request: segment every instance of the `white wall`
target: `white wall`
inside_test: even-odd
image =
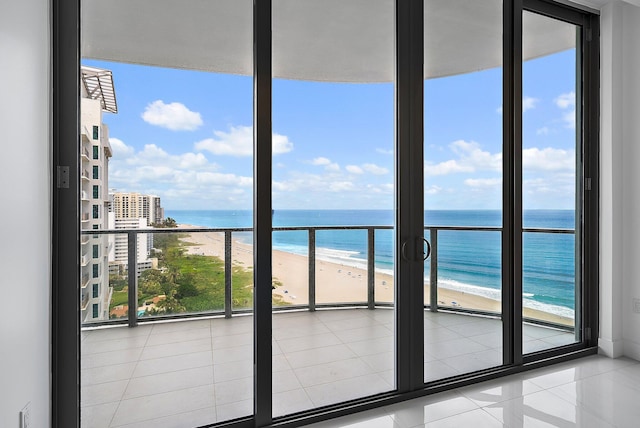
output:
[[[622,181],[622,130],[623,114],[621,101],[623,92],[622,87],[622,3],[612,2],[601,9],[601,112],[600,171],[600,326],[599,346],[601,353],[613,357],[620,357],[623,353],[622,314],[621,315],[623,266],[622,231]]]
[[[50,256],[50,96],[50,8],[48,0],[3,0],[0,9],[0,247],[0,428],[19,428],[19,411],[27,402],[31,402],[31,427],[48,427],[50,423]]]
[[[622,306],[624,349],[624,354],[636,359],[640,359],[640,313],[633,313],[633,299],[640,299],[640,7],[624,3],[622,7],[622,85],[623,91],[621,103],[622,115],[622,171],[623,175],[622,186],[622,201],[623,213],[622,218],[623,232],[623,302]]]
[[[599,345],[602,353],[615,357],[625,355],[640,360],[640,314],[633,312],[633,299],[640,299],[640,7],[627,2],[612,1],[601,9],[601,162],[601,184],[600,313],[600,336]]]

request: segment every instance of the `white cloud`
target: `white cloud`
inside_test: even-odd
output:
[[[323,157],[320,157],[313,159],[311,162],[312,165],[327,165],[331,164],[331,163],[330,159]]]
[[[289,141],[288,137],[284,135],[273,133],[272,138],[273,154],[276,155],[280,154],[287,153],[293,150],[293,143]]]
[[[439,193],[443,190],[442,189],[440,186],[434,185],[430,185],[432,186],[425,187],[425,194],[430,195],[434,195]]]
[[[479,143],[473,141],[469,142],[462,140],[458,140],[451,143],[450,147],[452,151],[460,156],[460,162],[464,165],[468,166],[476,170],[484,169],[486,170],[501,171],[502,167],[502,154],[500,153],[492,154],[489,152],[482,150]]]
[[[462,165],[455,160],[448,160],[434,165],[432,164],[425,164],[424,171],[425,175],[430,176],[434,176],[447,175],[452,173],[467,172],[474,172],[474,167]]]
[[[166,104],[161,100],[157,100],[147,105],[142,115],[143,120],[150,124],[176,131],[181,130],[186,130],[191,131],[200,127],[203,123],[200,113],[189,110],[184,104],[177,102]]]
[[[375,175],[383,175],[388,173],[389,171],[388,169],[371,163],[367,163],[362,165],[362,169],[365,171]]]
[[[575,105],[576,101],[575,92],[571,92],[562,94],[554,100],[558,108],[566,111],[562,116],[562,120],[567,128],[575,128]]]
[[[548,147],[543,149],[535,148],[523,149],[523,167],[525,170],[546,171],[560,171],[558,170],[573,171],[575,168],[575,152],[560,149],[556,149]]]
[[[198,183],[210,185],[228,186],[232,187],[236,186],[247,187],[251,187],[253,183],[252,177],[246,177],[238,176],[234,174],[227,174],[212,172],[202,172],[196,174],[196,179]]]
[[[332,192],[342,192],[351,191],[355,188],[354,183],[353,183],[349,181],[335,181],[337,182],[333,182],[329,183],[328,189]]]
[[[463,140],[457,140],[449,145],[450,150],[459,157],[456,159],[451,159],[435,164],[425,163],[424,175],[431,176],[447,175],[454,173],[469,173],[481,170],[501,171],[502,167],[502,157],[501,153],[492,154],[481,149],[479,143],[472,141],[468,142]]]
[[[536,103],[537,104],[539,100],[535,98],[531,97],[525,97],[527,96],[523,97],[522,108],[523,113],[536,107]]]
[[[120,140],[111,138],[114,155],[110,162],[109,180],[110,187],[123,191],[133,191],[158,194],[162,197],[164,206],[172,208],[185,206],[211,208],[211,201],[235,207],[251,207],[251,195],[252,177],[220,171],[220,166],[209,161],[203,153],[191,153],[171,154],[154,144],[147,144],[142,149],[137,151]]]
[[[503,113],[503,107],[501,106],[496,109],[496,113],[501,114]]]
[[[375,175],[385,175],[390,171],[386,168],[372,163],[366,163],[359,166],[355,165],[346,165],[346,169],[349,173],[356,174],[362,174],[365,172]]]
[[[393,155],[394,152],[393,149],[388,149],[376,148],[376,152],[381,153],[379,154],[389,155]]]
[[[468,186],[477,188],[482,187],[493,187],[502,184],[502,178],[490,178],[486,179],[465,179],[464,184]]]
[[[547,126],[537,129],[536,134],[539,135],[548,135],[550,131],[550,130]]]
[[[325,157],[318,157],[313,159],[310,163],[313,165],[318,166],[324,166],[326,170],[336,172],[340,170],[339,164],[333,162],[329,159]]]
[[[562,94],[555,99],[554,101],[559,108],[564,109],[571,108],[575,108],[575,92],[571,92]]]
[[[253,130],[251,126],[232,126],[228,132],[216,130],[213,132],[215,137],[203,140],[195,143],[195,149],[201,151],[205,150],[217,155],[226,155],[242,157],[243,156],[251,156],[253,153]],[[293,144],[286,136],[275,133],[272,135],[273,151],[274,155],[286,153],[293,150]]]
[[[562,119],[565,124],[566,128],[575,128],[576,118],[575,113],[576,115],[575,110],[573,110],[564,114],[563,113]]]
[[[135,151],[133,147],[127,146],[122,140],[115,138],[109,138],[109,143],[110,143],[114,158],[125,158],[134,154]]]

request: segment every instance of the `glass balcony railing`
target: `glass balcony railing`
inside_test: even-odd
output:
[[[84,324],[127,323],[134,327],[139,321],[200,316],[222,315],[226,317],[251,312],[253,305],[253,248],[250,244],[252,228],[182,228],[178,229],[131,229],[82,231],[82,236],[106,236],[115,241],[116,253],[126,255],[126,260],[110,261],[108,291],[109,319],[92,319]],[[392,242],[392,226],[317,226],[313,227],[274,227],[274,237],[284,234],[299,234],[303,244],[297,254],[286,253],[287,260],[274,256],[272,291],[274,311],[344,307],[392,307],[394,302],[393,267],[392,255],[382,267],[377,243],[382,239]],[[497,318],[501,318],[501,243],[502,229],[498,227],[427,226],[424,233],[431,245],[430,257],[425,261],[424,288],[424,310],[477,314]],[[531,301],[522,314],[525,321],[570,331],[576,326],[570,301],[562,308],[549,304],[554,286],[567,288],[564,292],[571,294],[575,288],[573,272],[547,272],[548,266],[531,267],[545,272],[547,293],[536,300],[534,292],[527,291],[527,268],[525,259],[524,297]],[[572,244],[575,232],[571,229],[525,229],[525,235],[538,237],[535,245],[559,248],[568,266],[573,263],[574,249]],[[359,239],[361,251],[356,255],[332,254],[322,247],[322,235],[328,233],[349,233],[349,239]],[[460,258],[460,246],[450,244],[459,235],[473,235],[472,243],[484,243],[468,251],[468,259]],[[344,281],[345,287],[337,294],[327,292],[327,271],[334,280]],[[293,268],[286,263],[298,263],[294,282],[282,272]],[[141,245],[152,249],[146,259],[136,259]],[[451,276],[457,264],[457,272],[468,273],[467,279]],[[564,249],[556,245],[558,239],[566,243]],[[525,238],[525,255],[528,250]]]

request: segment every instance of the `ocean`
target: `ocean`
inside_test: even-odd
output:
[[[575,309],[575,236],[571,234],[525,233],[523,237],[523,306],[573,318]],[[501,232],[483,231],[438,231],[438,286],[479,295],[499,300],[501,285]],[[358,225],[391,226],[394,220],[393,210],[274,210],[273,227],[296,226],[351,226]],[[316,231],[316,258],[366,269],[367,245],[367,230]],[[165,210],[165,216],[174,218],[177,223],[216,228],[252,226],[252,211],[198,210]],[[424,226],[501,226],[501,212],[488,210],[425,210]],[[574,229],[575,214],[574,210],[529,210],[524,212],[523,222],[524,228],[547,228]],[[375,266],[379,272],[393,273],[393,230],[376,230],[375,243]],[[308,231],[277,231],[273,233],[273,249],[304,255],[308,253]],[[250,233],[235,233],[233,238],[250,244],[252,238]],[[425,279],[429,279],[429,261],[425,265]],[[429,240],[429,232],[425,230],[425,237]]]

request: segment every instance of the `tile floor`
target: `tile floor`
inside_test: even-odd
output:
[[[381,408],[311,425],[316,428],[342,427],[359,428],[411,428],[415,427],[438,428],[444,427],[459,428],[467,427],[480,428],[557,427],[604,428],[611,427],[630,428],[640,426],[640,362],[628,359],[612,359],[595,355],[584,358],[435,395],[412,400]]]
[[[82,428],[149,427],[192,427],[249,415],[252,411],[252,343],[253,319],[249,316],[239,316],[231,319],[197,319],[141,325],[132,329],[124,327],[87,330],[82,332],[81,353],[81,412]],[[273,320],[273,409],[276,416],[386,391],[393,390],[393,310],[344,309],[274,314]],[[396,406],[397,414],[382,409],[346,419],[346,424],[362,423],[366,426],[414,427],[452,416],[450,408],[459,409],[459,418],[510,424],[532,405],[521,397],[530,393],[534,404],[546,396],[532,394],[560,385],[553,379],[542,376],[540,381],[511,379],[495,391],[452,392]],[[495,319],[441,312],[425,312],[425,381],[499,365],[501,361],[501,322]],[[573,342],[573,335],[560,330],[524,325],[525,353]],[[578,401],[578,397],[568,389],[562,399]],[[578,380],[566,372],[567,383]],[[494,406],[499,402],[511,403],[506,407]],[[415,405],[424,418],[411,410]],[[361,421],[357,418],[370,416],[371,420]],[[521,384],[520,393],[513,382]],[[563,422],[564,412],[556,422]],[[593,365],[608,367],[604,362]],[[424,410],[426,403],[431,410]]]

